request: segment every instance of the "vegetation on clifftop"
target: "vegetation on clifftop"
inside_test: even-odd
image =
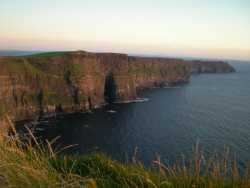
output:
[[[65,55],[71,53],[70,51],[59,51],[55,52],[46,52],[35,54],[29,56],[31,57],[49,57],[58,56]]]

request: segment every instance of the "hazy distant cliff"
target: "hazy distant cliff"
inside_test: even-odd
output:
[[[191,66],[191,73],[226,73],[235,72],[235,69],[227,63],[222,61],[201,61],[195,60],[197,61],[191,61],[189,62]]]
[[[109,102],[132,100],[137,97],[137,90],[143,88],[150,88],[156,86],[161,86],[188,82],[192,72],[202,73],[203,72],[231,72],[235,70],[228,64],[221,62],[204,62],[186,61],[179,59],[149,58],[130,57],[124,54],[100,53],[98,54],[79,51],[77,52],[55,52],[22,57],[0,57],[0,115],[8,112],[17,120],[37,117],[41,115],[62,112],[75,112],[88,110]]]

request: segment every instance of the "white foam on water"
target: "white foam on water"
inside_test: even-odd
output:
[[[113,110],[109,110],[106,112],[114,114],[115,113],[116,113],[118,112]]]
[[[134,100],[130,100],[119,102],[115,102],[115,104],[121,104],[134,103],[148,102],[150,100],[147,98],[138,98]]]

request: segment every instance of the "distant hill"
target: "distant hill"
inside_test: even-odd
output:
[[[0,56],[19,56],[30,55],[38,53],[41,53],[41,51],[28,51],[14,50],[0,50]]]

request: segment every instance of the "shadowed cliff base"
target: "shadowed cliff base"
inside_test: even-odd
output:
[[[110,73],[106,76],[105,83],[105,88],[104,95],[105,101],[109,104],[111,104],[115,102],[117,98],[117,88],[113,74],[114,73]]]

